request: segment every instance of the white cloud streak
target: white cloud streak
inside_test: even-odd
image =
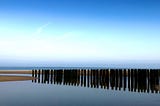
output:
[[[43,25],[38,28],[37,29],[34,33],[33,35],[37,35],[41,34],[44,29],[49,25],[52,23],[47,22],[49,23],[47,23]]]

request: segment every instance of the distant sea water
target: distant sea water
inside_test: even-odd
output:
[[[64,66],[56,67],[43,67],[39,66],[33,67],[35,66],[31,67],[27,67],[29,66],[23,67],[19,66],[15,67],[0,67],[0,70],[25,70],[40,69],[132,69],[130,68],[137,69],[160,69],[160,64],[131,64],[127,65],[123,64],[118,65],[112,64],[113,65],[99,66],[88,66],[90,67],[86,66],[81,66],[75,67],[69,66],[71,67],[66,66],[62,67]]]

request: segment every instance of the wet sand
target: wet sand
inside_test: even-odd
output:
[[[11,81],[19,81],[30,80],[34,80],[35,78],[30,76],[26,76],[22,75],[24,76],[17,75],[19,76],[13,75],[10,74],[30,74],[33,72],[30,70],[0,70],[0,74],[7,74],[5,75],[0,75],[0,82]]]
[[[0,70],[0,74],[32,74],[32,71],[30,70]]]
[[[19,81],[30,80],[34,80],[35,78],[34,77],[26,76],[0,76],[0,82],[11,81]]]

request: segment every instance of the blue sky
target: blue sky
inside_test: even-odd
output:
[[[104,66],[108,64],[112,64],[119,63],[123,64],[130,63],[149,63],[160,64],[160,41],[159,43],[160,35],[160,1],[158,0],[1,0],[0,3],[0,60],[1,66],[16,66],[17,64],[21,66]]]

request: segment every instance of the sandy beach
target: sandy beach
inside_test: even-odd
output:
[[[34,77],[24,76],[0,76],[0,82],[11,81],[19,81],[30,80],[34,80],[35,78]]]
[[[30,74],[33,72],[30,70],[0,70],[0,78],[0,82],[11,81],[20,81],[29,80],[33,80],[36,78],[29,76],[25,76],[23,75],[24,76],[17,75],[19,76],[13,75],[10,74]],[[9,74],[7,75],[1,75],[2,74]]]
[[[32,71],[30,70],[0,70],[0,74],[32,74]]]

